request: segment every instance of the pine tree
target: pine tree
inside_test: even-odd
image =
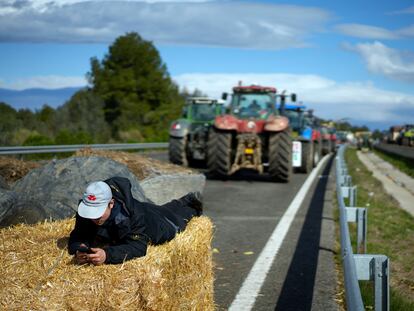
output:
[[[118,135],[121,131],[138,130],[146,140],[160,139],[166,136],[169,123],[180,114],[183,100],[179,93],[178,88],[170,78],[166,66],[162,61],[157,50],[151,42],[143,40],[138,33],[129,33],[116,39],[109,49],[108,53],[101,62],[95,58],[91,58],[91,71],[88,76],[94,92],[100,96],[104,102],[105,119],[111,127],[113,135]]]

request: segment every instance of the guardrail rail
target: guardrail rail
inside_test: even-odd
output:
[[[0,155],[32,154],[47,153],[75,152],[81,149],[87,148],[105,150],[134,150],[155,149],[159,149],[168,148],[168,143],[164,142],[158,143],[135,143],[113,144],[96,144],[60,145],[38,146],[20,146],[0,147]]]
[[[347,146],[343,145],[338,150],[336,161],[336,178],[337,196],[340,214],[340,226],[341,252],[343,264],[345,293],[347,310],[365,310],[361,294],[359,283],[360,280],[371,281],[374,283],[374,306],[376,311],[390,311],[389,288],[389,272],[390,262],[388,257],[384,255],[380,255],[366,254],[367,228],[367,208],[357,207],[357,186],[352,186],[352,179],[349,175],[347,166],[344,157],[344,152]],[[348,223],[357,222],[357,241],[356,254],[353,253],[349,231]],[[345,199],[348,199],[349,206],[346,206]]]

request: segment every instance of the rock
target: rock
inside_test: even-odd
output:
[[[141,181],[141,186],[144,191],[146,197],[155,203],[161,205],[166,203],[174,199],[178,199],[189,192],[193,192],[198,191],[202,192],[204,188],[206,180],[205,176],[201,174],[172,174],[168,175],[162,175],[149,177]]]
[[[4,178],[4,177],[0,175],[0,189],[10,189],[9,185],[8,184]]]
[[[8,190],[0,188],[0,225],[2,225],[3,221],[7,216],[13,209],[17,201],[17,195],[15,192]]]
[[[33,223],[47,219],[61,219],[75,215],[77,208],[78,202],[81,198],[84,191],[88,183],[98,180],[103,180],[115,176],[127,177],[131,182],[133,196],[140,201],[148,201],[143,191],[137,178],[130,172],[126,166],[110,159],[101,157],[72,157],[66,159],[54,161],[42,167],[32,170],[24,177],[15,183],[13,189],[17,194],[17,202],[8,224],[12,224],[20,222]]]

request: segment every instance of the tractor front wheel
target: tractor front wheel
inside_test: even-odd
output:
[[[231,168],[232,135],[230,132],[222,131],[212,128],[210,131],[207,146],[207,167],[210,174],[221,177],[227,177]]]
[[[290,135],[286,130],[282,132],[274,133],[270,134],[269,139],[269,151],[268,149],[269,166],[268,170],[271,177],[275,180],[285,182],[289,182],[292,172],[292,141]]]
[[[185,137],[180,138],[171,136],[169,140],[169,159],[171,163],[179,165],[188,166],[188,162],[187,158],[186,153],[187,138]]]

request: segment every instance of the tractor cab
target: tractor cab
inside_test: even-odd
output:
[[[252,85],[253,86],[238,86],[233,88],[233,93],[230,105],[229,113],[240,119],[258,119],[265,120],[271,115],[279,115],[275,108],[276,94],[276,89],[272,87],[264,87]],[[227,95],[225,92],[222,99],[226,99]]]
[[[221,115],[223,112],[223,101],[219,100],[202,97],[195,97],[188,99],[185,106],[183,110],[183,118],[193,122],[202,123],[209,122],[209,123],[213,121],[217,115]]]
[[[285,106],[285,116],[289,119],[289,123],[292,130],[292,131],[297,132],[302,132],[303,130],[307,125],[305,121],[305,112],[306,108],[305,106],[293,105],[290,104]]]

